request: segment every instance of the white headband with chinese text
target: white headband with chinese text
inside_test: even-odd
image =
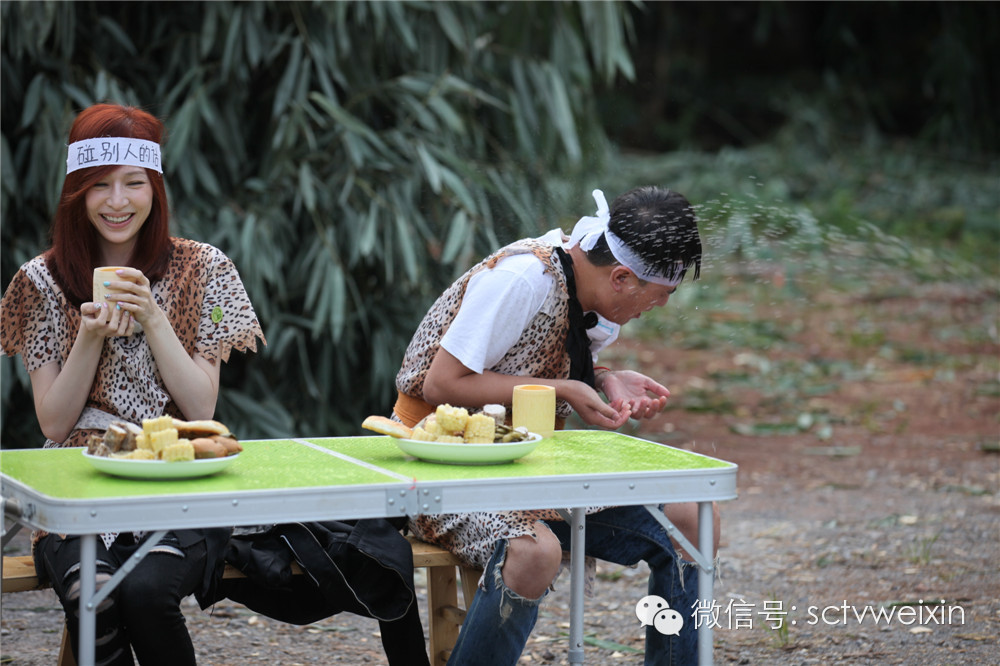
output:
[[[146,140],[120,137],[102,137],[78,141],[69,145],[67,159],[67,174],[83,168],[112,165],[125,165],[153,169],[162,174],[160,147],[158,143]]]
[[[613,256],[623,266],[627,268],[643,281],[670,287],[679,285],[683,276],[683,270],[676,271],[676,276],[664,277],[662,271],[649,266],[613,232],[607,228],[611,217],[605,196],[601,190],[595,189],[592,194],[597,205],[596,217],[585,216],[579,219],[570,236],[569,248],[579,244],[582,250],[589,251],[594,247],[598,239],[603,235]]]

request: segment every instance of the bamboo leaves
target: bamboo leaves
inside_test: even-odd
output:
[[[562,140],[563,145],[570,160],[577,161],[581,156],[581,150],[576,131],[576,125],[573,115],[572,109],[564,82],[558,71],[549,65],[545,65],[534,71],[538,91],[543,93],[551,114],[550,119],[555,125]]]
[[[585,3],[579,10],[584,25],[580,37],[587,40],[589,48],[580,48],[590,52],[596,68],[607,84],[620,74],[630,81],[636,77],[628,45],[628,37],[632,29],[631,22],[627,14],[623,17],[610,3],[600,2]],[[576,39],[576,33],[571,33],[566,37]]]
[[[304,162],[299,165],[299,193],[307,211],[311,213],[316,213],[316,191],[312,174],[308,163]]]
[[[272,117],[279,117],[289,104],[296,83],[299,78],[299,70],[302,63],[302,42],[297,40],[293,42],[288,64],[279,82],[274,95],[274,103],[272,107]]]
[[[116,21],[107,16],[103,16],[98,19],[97,24],[101,30],[105,31],[112,37],[114,41],[124,49],[127,54],[134,55],[138,53],[137,49],[127,33]]]
[[[461,52],[467,48],[467,42],[465,34],[464,27],[448,3],[435,3],[434,10],[439,24],[444,34],[452,45]]]
[[[42,93],[47,87],[44,74],[39,73],[34,76],[26,91],[24,98],[24,104],[21,117],[20,129],[28,126],[35,120],[38,115],[41,104]]]

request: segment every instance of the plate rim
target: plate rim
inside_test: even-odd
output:
[[[242,452],[219,458],[208,458],[177,462],[158,460],[140,460],[94,456],[84,447],[82,451],[83,456],[93,468],[105,474],[121,478],[148,480],[168,480],[208,476],[222,471],[240,456]],[[164,465],[170,465],[173,472],[165,474],[157,474],[155,471]],[[128,468],[132,469],[134,473],[128,473]],[[123,465],[122,469],[116,469]],[[143,469],[145,473],[138,471]]]
[[[421,444],[445,446],[458,446],[477,449],[485,449],[490,448],[494,449],[501,448],[509,448],[539,442],[545,438],[536,433],[529,433],[530,439],[522,440],[515,442],[471,443],[445,442],[441,442],[429,440],[417,440],[410,438],[395,437],[394,439]]]
[[[528,433],[533,438],[516,442],[498,443],[473,443],[441,442],[421,440],[416,440],[408,438],[391,438],[419,446],[441,447],[443,455],[448,451],[465,449],[479,452],[488,451],[496,451],[499,455],[480,460],[465,460],[442,458],[434,458],[421,456],[406,450],[397,441],[397,447],[406,455],[427,462],[447,464],[471,465],[499,464],[513,461],[524,457],[532,453],[544,437],[536,433]],[[526,447],[530,447],[525,451],[510,456],[510,450],[519,451]]]

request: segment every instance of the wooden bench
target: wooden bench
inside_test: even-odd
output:
[[[462,566],[453,554],[436,546],[408,537],[412,547],[414,568],[427,568],[427,591],[429,651],[432,666],[444,665],[447,661],[465,615],[465,610],[458,606],[458,584],[461,579],[465,608],[469,607],[476,591],[481,571]],[[2,593],[12,593],[44,589],[49,586],[39,584],[31,555],[23,556],[3,556],[2,561]],[[76,666],[70,646],[68,633],[64,628],[58,666]],[[227,565],[223,578],[239,578],[245,576],[239,570]],[[296,573],[301,573],[296,563],[293,567]],[[460,572],[460,579],[456,572],[456,566]]]

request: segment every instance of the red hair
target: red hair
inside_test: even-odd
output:
[[[92,299],[92,272],[101,262],[97,231],[90,222],[86,207],[86,192],[119,166],[113,165],[80,169],[66,175],[60,199],[51,229],[52,244],[46,255],[47,265],[55,280],[73,304],[77,306]],[[161,143],[164,130],[162,122],[147,112],[137,108],[113,104],[98,104],[87,108],[78,114],[70,130],[68,144],[90,138],[113,137],[135,138]],[[145,169],[154,193],[150,215],[141,228],[132,255],[126,263],[139,270],[152,282],[162,277],[166,269],[172,249],[168,228],[169,210],[162,174],[152,169]]]

